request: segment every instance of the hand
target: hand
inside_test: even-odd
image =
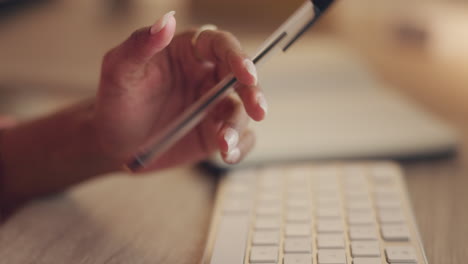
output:
[[[218,83],[223,77],[232,72],[240,83],[236,88],[238,97],[231,95],[218,104],[208,117],[151,165],[150,169],[168,167],[203,159],[219,150],[226,163],[237,163],[247,154],[254,144],[254,134],[247,128],[248,116],[257,121],[263,120],[267,112],[266,99],[257,84],[258,80],[254,64],[243,52],[237,39],[229,33],[221,31],[205,31],[200,34],[195,47],[190,43],[195,31],[189,31],[174,37],[176,21],[171,11],[152,26],[137,30],[124,42],[106,54],[103,61],[100,85],[96,103],[95,124],[99,143],[108,155],[124,162],[133,154],[152,136],[159,132],[208,90]]]

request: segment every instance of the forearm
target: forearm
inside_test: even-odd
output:
[[[0,145],[3,180],[2,184],[3,196],[3,202],[9,206],[23,202],[36,196],[58,191],[97,175],[107,173],[118,169],[119,165],[117,161],[109,159],[101,150],[97,141],[93,121],[93,106],[92,102],[86,102],[44,118],[22,124],[10,129],[3,131]]]

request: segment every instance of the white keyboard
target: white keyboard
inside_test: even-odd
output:
[[[202,264],[240,264],[255,263],[278,264],[342,264],[427,263],[406,192],[401,170],[396,164],[385,162],[369,162],[363,163],[305,164],[258,168],[233,171],[223,178],[219,188],[208,242]]]

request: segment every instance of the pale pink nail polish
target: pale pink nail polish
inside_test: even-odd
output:
[[[245,59],[243,62],[244,66],[246,69],[254,79],[254,85],[257,85],[258,81],[258,79],[256,67],[254,63],[249,59]]]
[[[237,131],[235,129],[231,128],[227,128],[225,131],[224,135],[224,139],[228,147],[228,152],[232,150],[233,148],[237,146],[239,139],[239,135]]]
[[[150,31],[151,34],[155,34],[159,32],[166,26],[168,21],[170,18],[171,17],[175,15],[175,11],[171,11],[167,13],[164,16],[159,19],[151,26]]]
[[[258,105],[261,107],[265,114],[269,113],[268,112],[268,105],[265,97],[262,93],[258,93],[256,97]]]
[[[226,160],[228,163],[232,164],[237,163],[240,157],[240,152],[239,148],[235,148],[233,149],[227,153]]]

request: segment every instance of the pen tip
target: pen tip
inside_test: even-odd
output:
[[[140,169],[144,167],[144,165],[140,159],[136,158],[129,162],[130,163],[125,164],[125,167],[128,171],[133,172],[138,171]]]
[[[333,0],[312,0],[313,3],[315,7],[316,7],[321,11],[323,12],[325,10],[335,1]]]

